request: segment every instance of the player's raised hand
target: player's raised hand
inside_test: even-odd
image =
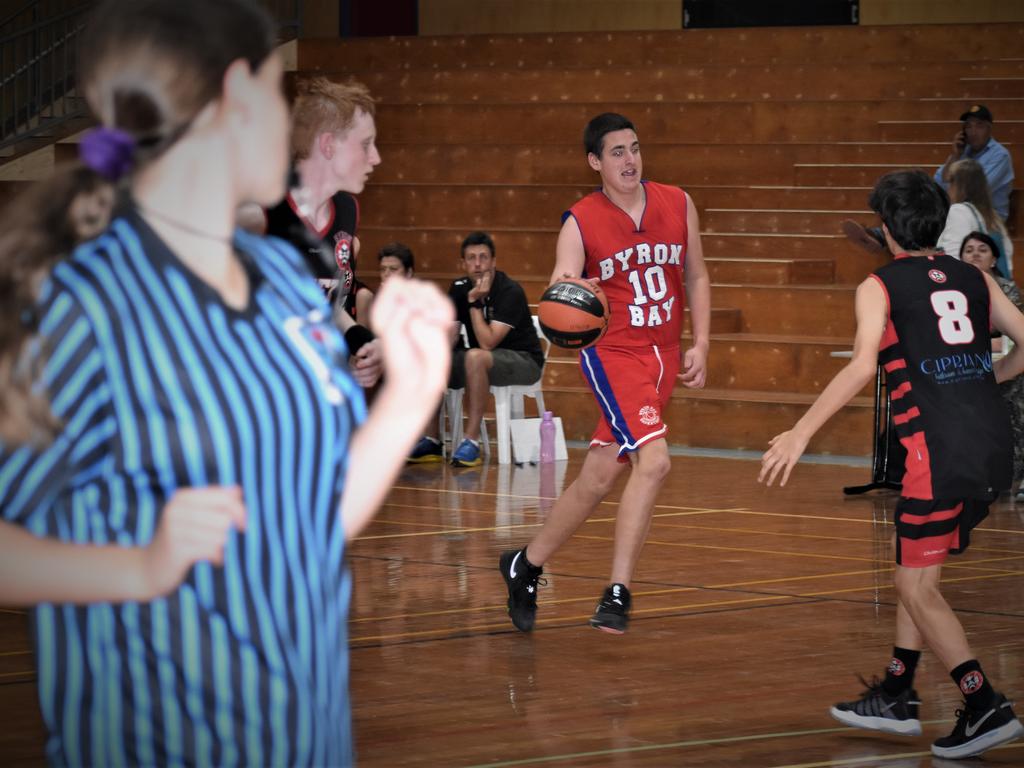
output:
[[[706,377],[707,350],[702,347],[690,347],[684,354],[682,361],[682,370],[678,375],[679,380],[688,388],[704,388]]]
[[[214,486],[201,488],[187,488],[176,491],[164,506],[156,532],[145,553],[143,578],[152,599],[164,595],[178,586],[193,565],[198,562],[222,563],[224,547],[231,529],[245,530],[246,512],[240,487],[234,486]]]
[[[809,439],[803,437],[793,429],[775,436],[769,442],[770,448],[762,455],[762,466],[758,478],[758,482],[765,482],[770,487],[781,471],[782,475],[779,485],[784,486],[788,480],[791,471],[805,450]]]

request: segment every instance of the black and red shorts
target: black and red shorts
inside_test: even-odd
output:
[[[990,505],[994,499],[939,499],[925,500],[900,497],[895,514],[896,540],[896,563],[904,567],[921,568],[942,564],[950,554],[959,554],[968,548],[971,530],[982,522],[988,514]]]

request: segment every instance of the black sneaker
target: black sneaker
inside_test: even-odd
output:
[[[955,710],[958,719],[951,734],[932,743],[931,751],[933,755],[945,758],[963,758],[979,755],[990,748],[1019,738],[1024,732],[1024,727],[1013,711],[1012,704],[1002,694],[997,694],[992,706],[984,710],[975,710],[964,704],[963,708]]]
[[[407,458],[407,463],[435,463],[444,461],[442,445],[440,441],[430,437],[424,436],[419,440],[411,453]]]
[[[614,634],[622,634],[626,631],[629,619],[629,612],[631,605],[631,596],[629,591],[624,585],[617,583],[607,587],[602,598],[589,622],[592,627]]]
[[[857,701],[836,704],[829,711],[833,718],[846,725],[900,735],[920,735],[922,731],[918,713],[920,702],[915,691],[907,690],[894,698],[886,694],[876,676],[870,684],[860,678],[866,689]]]
[[[537,607],[537,587],[546,585],[546,581],[540,578],[544,568],[535,568],[526,565],[525,548],[520,550],[511,550],[502,553],[499,559],[499,568],[505,581],[509,595],[507,605],[509,614],[515,627],[524,632],[529,632],[533,629]]]

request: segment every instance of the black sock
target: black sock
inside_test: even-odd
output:
[[[543,570],[542,566],[538,566],[534,565],[528,560],[527,555],[527,549],[525,546],[522,550],[522,559],[526,566],[529,571],[535,572],[539,572]]]
[[[995,692],[982,671],[980,663],[974,658],[959,665],[951,671],[951,677],[962,693],[968,706],[975,710],[987,710],[993,703],[995,699]]]
[[[887,668],[885,678],[882,684],[883,691],[890,697],[895,697],[912,688],[916,667],[921,655],[921,651],[902,648],[894,645],[893,656]]]

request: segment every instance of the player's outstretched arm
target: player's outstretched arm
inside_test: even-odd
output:
[[[423,281],[394,277],[384,283],[372,306],[372,323],[379,331],[386,377],[368,418],[351,441],[346,483],[340,509],[347,538],[351,539],[363,529],[377,511],[428,419],[433,418],[448,379],[451,353],[449,334],[454,318],[453,305],[436,287]]]
[[[565,220],[560,231],[556,245],[556,258],[549,285],[554,283],[566,277],[580,277],[585,264],[585,251],[581,233],[575,217],[569,215]]]
[[[701,388],[705,385],[707,358],[709,345],[711,300],[710,295],[710,281],[703,255],[700,234],[699,217],[695,206],[688,193],[684,192],[687,202],[687,221],[688,237],[685,266],[686,298],[690,313],[691,329],[694,341],[692,346],[684,353],[679,377],[684,385],[690,388]]]
[[[1014,346],[1009,354],[992,364],[996,380],[1001,383],[1009,380],[1024,372],[1024,314],[1008,299],[994,279],[989,274],[984,274],[989,289],[991,310],[991,321],[995,328],[1012,339]]]
[[[878,351],[887,320],[887,304],[882,288],[875,279],[869,277],[857,288],[856,305],[857,328],[852,359],[832,380],[810,408],[792,429],[772,438],[769,450],[762,456],[762,467],[757,480],[770,486],[781,472],[780,485],[785,485],[793,468],[803,453],[809,441],[822,425],[865,386],[876,375]]]
[[[240,489],[236,487],[183,488],[173,495],[162,510],[159,525],[151,543],[147,547],[80,544],[36,536],[14,524],[0,521],[0,605],[31,605],[43,602],[83,604],[98,602],[148,601],[168,593],[178,586],[195,562],[209,562],[220,565],[230,529],[245,529],[246,513]]]

